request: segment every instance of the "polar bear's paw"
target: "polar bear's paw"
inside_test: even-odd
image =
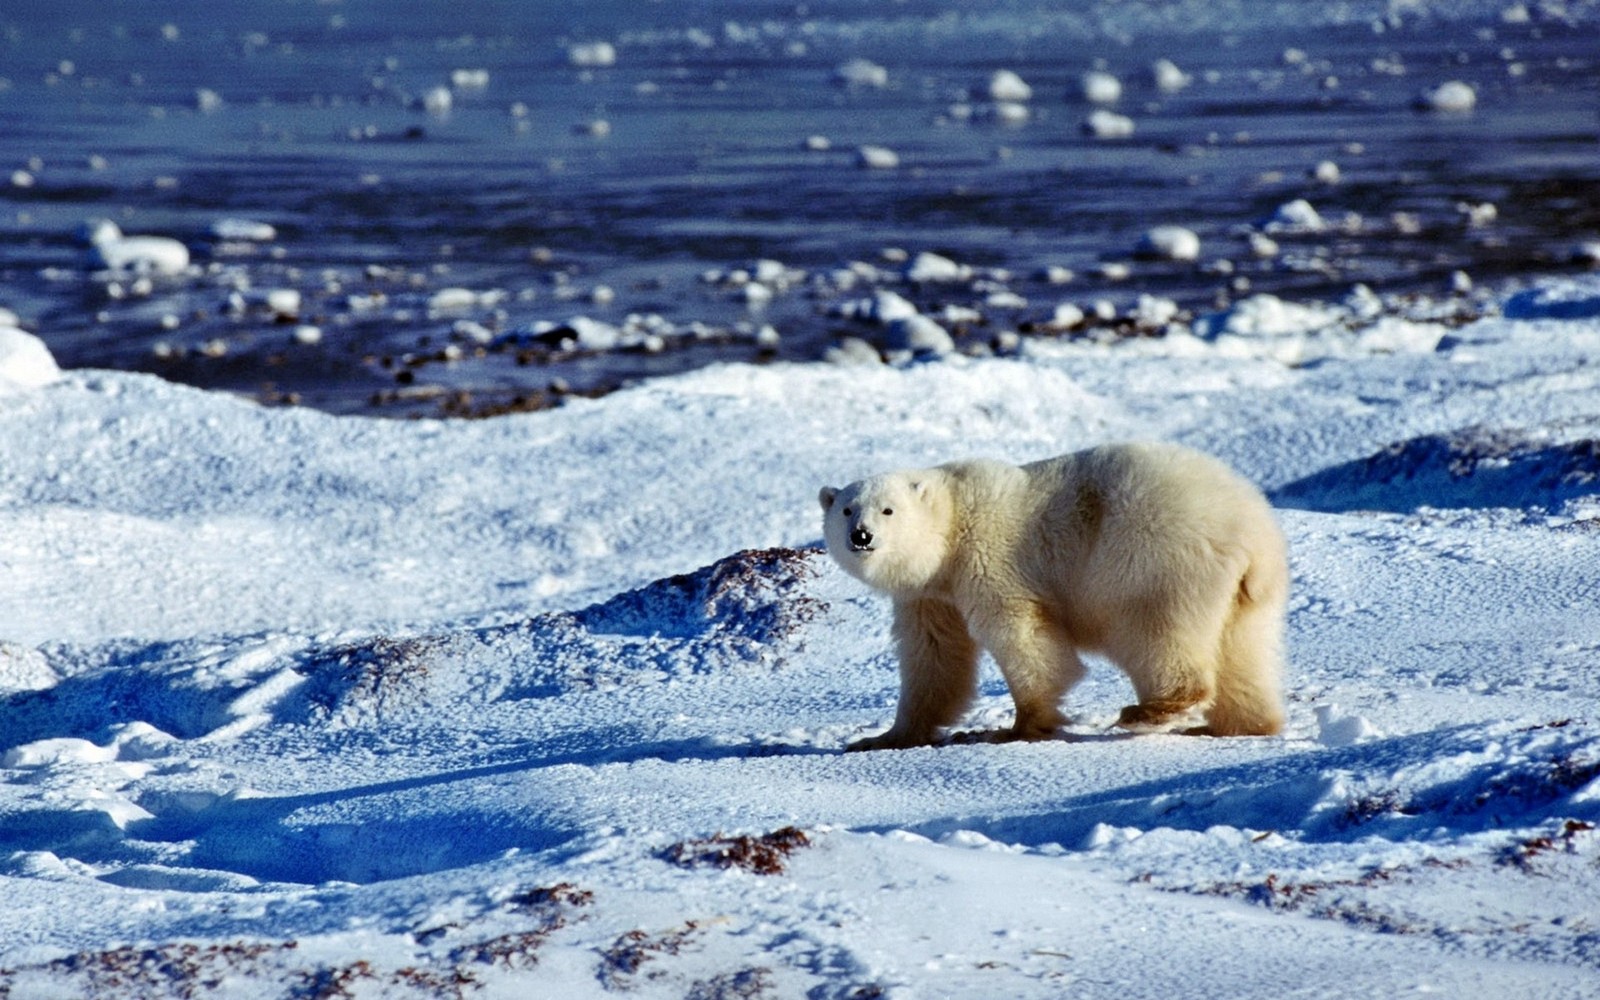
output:
[[[901,749],[930,745],[933,741],[929,738],[917,736],[909,733],[899,732],[892,728],[877,736],[864,738],[847,744],[845,748],[846,752]]]
[[[1145,731],[1167,729],[1175,723],[1191,721],[1196,704],[1176,701],[1153,701],[1126,706],[1121,710],[1117,724],[1121,728],[1136,731]],[[1190,729],[1184,729],[1187,734],[1202,735]]]

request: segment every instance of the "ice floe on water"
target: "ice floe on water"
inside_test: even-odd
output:
[[[1452,80],[1440,84],[1424,92],[1419,99],[1419,103],[1428,110],[1451,113],[1464,113],[1473,110],[1477,103],[1477,94],[1473,85],[1457,80]]]
[[[117,224],[107,219],[98,219],[85,223],[80,229],[80,235],[88,248],[88,259],[92,267],[117,274],[181,275],[189,268],[191,261],[190,251],[183,243],[170,237],[151,235],[126,236]]]

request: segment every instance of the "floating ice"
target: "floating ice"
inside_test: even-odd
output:
[[[1092,70],[1083,74],[1080,82],[1084,98],[1092,103],[1109,104],[1117,102],[1122,97],[1122,84],[1113,74],[1100,70]]]
[[[227,240],[255,242],[269,242],[277,239],[277,231],[271,224],[242,218],[222,218],[213,222],[210,228],[211,234],[218,239]]]
[[[241,315],[254,311],[265,312],[280,318],[292,318],[298,316],[302,303],[302,296],[298,290],[289,287],[265,290],[236,291],[229,294],[225,303],[226,310],[235,315]]]
[[[1118,139],[1130,137],[1135,131],[1134,121],[1129,117],[1104,109],[1093,111],[1083,122],[1083,131],[1096,138],[1105,139]]]
[[[1256,257],[1264,259],[1275,257],[1280,252],[1280,246],[1276,241],[1261,233],[1251,232],[1248,237],[1248,241],[1251,253]]]
[[[22,169],[17,169],[11,174],[10,181],[13,187],[21,189],[32,188],[36,183],[34,175],[29,171]]]
[[[1423,93],[1419,98],[1419,106],[1432,111],[1450,113],[1462,113],[1471,111],[1475,107],[1477,99],[1475,88],[1463,81],[1448,81]]]
[[[1032,98],[1032,88],[1017,74],[1010,70],[1002,69],[997,71],[991,76],[988,86],[989,99],[999,102],[1026,102]]]
[[[48,347],[37,337],[13,326],[0,324],[0,394],[11,391],[37,388],[57,381],[61,375],[59,369]]]
[[[845,86],[882,88],[888,85],[888,72],[886,68],[867,59],[858,57],[839,65],[834,72],[835,81]]]
[[[830,139],[823,135],[810,135],[803,142],[803,147],[808,150],[814,152],[824,152],[829,151],[832,147],[832,143]]]
[[[567,51],[569,64],[577,67],[590,68],[608,67],[615,64],[617,56],[615,48],[611,43],[604,41],[588,42],[571,45]]]
[[[434,115],[445,115],[453,108],[453,94],[449,88],[441,85],[432,88],[425,92],[421,100],[421,107],[428,113]]]
[[[1330,160],[1322,160],[1315,165],[1310,172],[1310,176],[1319,183],[1327,185],[1334,185],[1339,183],[1341,179],[1341,172],[1338,164]]]
[[[1155,61],[1151,67],[1151,74],[1156,87],[1164,93],[1173,93],[1188,87],[1192,80],[1191,77],[1170,60],[1163,58]]]
[[[970,279],[972,275],[971,268],[938,254],[927,252],[920,252],[912,259],[904,272],[904,276],[907,280],[918,283],[956,282]]]
[[[451,86],[457,91],[482,90],[488,86],[490,74],[487,69],[462,69],[454,69],[451,73]]]
[[[740,293],[746,305],[754,309],[759,309],[770,303],[774,296],[773,290],[768,286],[758,281],[753,281],[741,286]]]
[[[203,113],[210,113],[220,110],[224,105],[224,100],[216,91],[206,88],[200,88],[195,93],[195,105],[197,110]]]
[[[1262,225],[1269,232],[1302,233],[1312,233],[1325,231],[1328,225],[1313,206],[1305,199],[1297,199],[1280,206]]]
[[[1010,125],[1019,125],[1029,121],[1031,113],[1027,105],[1018,102],[1006,101],[1001,101],[993,104],[986,109],[986,117],[1001,124]]]
[[[893,169],[898,167],[900,162],[898,155],[891,149],[877,145],[863,145],[857,149],[857,162],[859,166],[869,169]]]
[[[469,289],[457,287],[447,287],[434,292],[427,301],[429,312],[438,313],[470,309],[478,306],[479,298],[477,293]]]
[[[125,236],[117,225],[109,220],[99,219],[84,224],[79,230],[80,237],[89,243],[89,265],[101,270],[123,273],[176,275],[185,271],[191,262],[188,248],[176,239],[146,235]]]
[[[1008,289],[999,289],[989,293],[984,300],[985,306],[992,309],[1001,309],[1016,310],[1026,308],[1028,304],[1026,298]]]
[[[1193,261],[1198,259],[1202,245],[1197,234],[1186,228],[1174,225],[1161,225],[1151,229],[1142,235],[1135,248],[1135,254],[1143,258],[1179,261]]]

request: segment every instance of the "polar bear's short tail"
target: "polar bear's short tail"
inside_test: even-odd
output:
[[[1252,560],[1239,584],[1233,608],[1222,634],[1216,686],[1217,695],[1207,714],[1208,731],[1218,736],[1275,734],[1282,729],[1284,718],[1281,688],[1284,618],[1288,587],[1287,568],[1281,556]]]

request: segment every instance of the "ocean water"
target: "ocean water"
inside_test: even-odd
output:
[[[68,365],[138,369],[263,400],[384,416],[469,415],[536,406],[719,360],[816,359],[847,336],[890,347],[856,302],[892,288],[953,333],[957,350],[1005,350],[1017,337],[1125,332],[1141,295],[1171,300],[1180,321],[1253,293],[1336,299],[1360,282],[1387,296],[1442,295],[1460,289],[1577,267],[1572,248],[1600,233],[1600,20],[1594,3],[933,2],[423,2],[275,0],[246,4],[70,0],[0,8],[0,299]],[[180,276],[103,275],[88,261],[79,229],[91,218],[183,241],[195,263]],[[1105,108],[1133,121],[1126,138],[1091,136],[1082,75],[1098,68],[1119,78],[1123,94]],[[1198,260],[1144,260],[1134,254],[1141,235],[1155,225],[1182,225],[1200,238]],[[967,267],[958,282],[904,282],[907,260],[932,251]],[[1022,111],[998,106],[986,89],[1000,69],[1016,72],[1033,90]],[[1471,111],[1425,110],[1418,98],[1448,80],[1474,89]],[[1269,232],[1264,220],[1298,198],[1312,204],[1325,225]],[[221,218],[270,223],[274,238],[254,242],[216,236]],[[1189,77],[1186,87],[1162,90],[1150,69],[1164,58]],[[1076,303],[1091,319],[1062,331],[1049,323],[1057,304]],[[863,168],[860,146],[893,149],[898,167]],[[840,66],[868,59],[881,79],[842,83]],[[262,304],[272,290],[299,293],[293,309]]]

